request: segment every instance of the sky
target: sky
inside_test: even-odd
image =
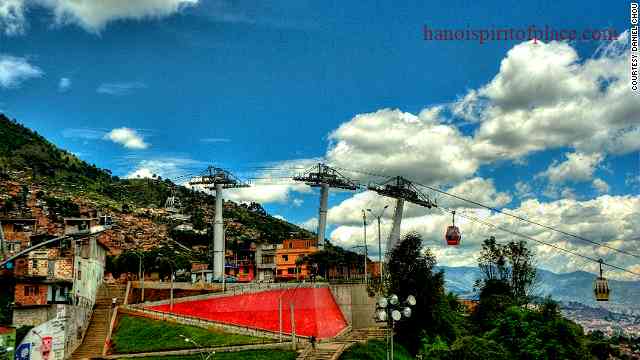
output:
[[[146,177],[155,174],[181,182],[211,165],[225,168],[254,186],[224,193],[232,201],[260,201],[270,213],[314,230],[317,222],[318,192],[289,178],[321,161],[363,184],[375,184],[400,175],[563,230],[629,252],[640,253],[640,97],[629,89],[629,2],[531,1],[516,6],[476,1],[359,3],[333,1],[111,0],[0,0],[0,110],[81,158],[121,177]],[[452,215],[411,205],[405,208],[402,232],[419,231],[442,265],[474,266],[481,240],[493,235],[503,242],[515,237],[461,217],[455,219],[463,234],[463,245],[454,249],[444,244],[443,235]],[[577,252],[640,273],[639,258],[605,249],[422,189],[442,206]],[[395,201],[367,191],[331,191],[328,239],[347,248],[363,244],[361,209],[371,208],[375,214],[390,205],[382,218],[382,237],[388,236]],[[532,242],[540,267],[557,272],[596,271],[595,263]],[[607,269],[615,279],[638,279],[628,273]],[[460,39],[443,40],[441,35],[459,30]],[[503,39],[478,40],[504,29]],[[376,224],[369,219],[368,234],[376,234]],[[377,246],[371,246],[368,253],[377,256]]]

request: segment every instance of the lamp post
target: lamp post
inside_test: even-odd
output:
[[[364,283],[367,284],[367,259],[368,255],[367,246],[367,238],[366,229],[367,225],[366,220],[366,213],[365,209],[362,209],[363,221],[364,241]]]
[[[394,329],[395,323],[403,318],[410,318],[412,314],[411,307],[417,304],[416,298],[412,295],[408,296],[405,301],[401,302],[396,294],[392,294],[387,297],[380,297],[376,304],[375,320],[378,322],[385,322],[390,330],[388,340],[389,345],[390,343],[390,350],[387,354],[387,360],[392,360],[394,357]]]
[[[383,263],[382,259],[381,242],[381,218],[383,217],[385,210],[390,206],[386,204],[378,216],[373,216],[377,218],[378,232],[378,239],[379,255],[378,255],[380,270],[380,284],[382,287],[384,277],[383,276]],[[371,208],[366,210],[372,213],[372,212]]]
[[[136,250],[134,253],[139,257],[139,279],[141,287],[141,302],[144,302],[144,280],[143,263],[143,259],[144,255],[143,254],[140,250]]]

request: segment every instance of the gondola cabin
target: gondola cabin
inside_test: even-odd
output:
[[[608,301],[609,299],[610,290],[608,286],[608,282],[607,279],[601,277],[597,277],[595,281],[594,286],[594,291],[595,297],[597,301]]]
[[[460,245],[461,239],[461,234],[459,229],[455,224],[455,211],[452,212],[453,216],[453,221],[451,226],[448,226],[445,235],[445,239],[448,246],[456,246]]]
[[[597,301],[608,301],[609,299],[610,290],[608,284],[608,280],[603,277],[602,266],[603,262],[602,258],[598,260],[600,267],[600,276],[595,279],[594,286],[594,294]]]

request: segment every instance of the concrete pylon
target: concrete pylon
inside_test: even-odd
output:
[[[388,239],[386,252],[389,253],[392,251],[399,241],[400,237],[400,231],[403,212],[404,203],[404,199],[400,198],[396,198],[396,204],[394,212],[393,223],[391,231]]]
[[[223,187],[221,183],[216,183],[215,188],[216,192],[214,222],[213,257],[213,280],[222,280],[224,275],[225,248],[223,216],[223,200],[222,196],[223,191]]]
[[[320,202],[318,222],[317,239],[317,245],[320,250],[324,250],[324,244],[326,227],[328,206],[328,201],[329,185],[324,183],[320,185]]]

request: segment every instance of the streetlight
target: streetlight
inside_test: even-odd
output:
[[[387,297],[380,297],[376,304],[375,320],[378,322],[382,322],[387,323],[387,325],[390,329],[389,339],[390,347],[390,352],[387,353],[387,359],[393,359],[394,349],[394,330],[395,322],[399,321],[403,318],[410,318],[412,314],[411,306],[415,306],[417,302],[415,297],[411,295],[408,296],[405,301],[401,302],[396,294],[392,294]]]
[[[366,213],[365,209],[362,209],[363,222],[364,238],[364,283],[367,284],[367,260],[368,256],[367,245],[367,238],[366,229],[367,225],[366,220]]]
[[[141,286],[141,302],[144,302],[144,280],[143,263],[143,259],[144,255],[141,250],[135,250],[134,252],[139,258],[139,279]]]
[[[383,263],[382,259],[381,242],[381,219],[383,216],[385,211],[389,206],[390,205],[385,205],[381,212],[380,212],[378,216],[373,215],[375,216],[373,217],[377,218],[378,229],[378,240],[379,254],[378,259],[379,257],[380,275],[380,281],[382,287],[383,281]],[[372,209],[366,209],[371,213],[372,213]]]

